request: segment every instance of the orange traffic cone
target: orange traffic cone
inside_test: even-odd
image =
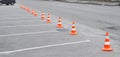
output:
[[[35,11],[34,16],[37,17],[38,15],[37,11],[36,13]]]
[[[77,33],[75,23],[74,21],[72,24],[72,29],[70,33],[72,35],[76,35]]]
[[[24,11],[25,7],[25,6],[23,6],[22,8]]]
[[[31,13],[33,16],[35,12],[34,9],[32,9]]]
[[[28,8],[28,13],[32,13],[30,11],[30,8]]]
[[[50,14],[48,14],[47,21],[47,23],[50,23],[51,22],[50,18]]]
[[[27,8],[26,10],[29,14],[30,12],[30,8]]]
[[[25,7],[25,11],[27,11],[27,9],[29,8]]]
[[[41,17],[42,21],[43,20],[45,19],[45,15],[44,12],[42,12]]]
[[[20,5],[21,10],[23,7],[23,5]]]
[[[62,24],[62,20],[60,16],[59,18],[57,26],[57,28],[63,28]]]
[[[26,7],[25,10],[26,11],[29,9]]]
[[[23,8],[25,11],[26,7],[26,6],[24,6]]]
[[[101,49],[104,51],[112,51],[112,49],[110,45],[109,33],[107,31],[106,33],[106,37],[105,41],[104,48]]]

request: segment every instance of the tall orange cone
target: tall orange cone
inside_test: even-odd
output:
[[[45,15],[44,12],[42,12],[41,17],[42,21],[43,20],[45,19]]]
[[[76,29],[75,22],[72,22],[72,29],[70,33],[72,35],[76,35],[77,33]]]
[[[50,18],[50,14],[48,12],[47,23],[50,23],[51,22]]]
[[[104,51],[112,51],[113,50],[110,45],[109,32],[106,32],[106,37],[104,45],[105,46],[101,49]]]
[[[61,17],[59,17],[58,24],[57,23],[57,28],[63,28],[62,21]]]

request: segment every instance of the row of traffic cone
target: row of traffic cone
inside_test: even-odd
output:
[[[110,45],[109,33],[107,32],[106,31],[106,35],[104,47],[101,49],[104,51],[112,51],[113,50]],[[77,35],[76,26],[75,27],[75,22],[73,20],[72,25],[72,30],[70,31],[70,35]],[[62,19],[60,16],[58,20],[57,28],[63,28]],[[41,17],[42,20],[44,20],[45,16],[44,12],[42,12]],[[47,19],[49,24],[50,20],[50,14],[48,14],[48,18]]]
[[[106,32],[106,36],[104,46],[102,49],[104,51],[112,51],[113,50],[110,45],[110,43],[109,32]],[[34,9],[30,10],[29,8],[24,6],[25,5],[22,5],[19,7],[25,10],[29,13],[30,13],[36,17],[38,16],[38,14],[37,11],[36,13]],[[72,26],[72,28],[70,32],[70,35],[77,35],[76,26],[75,27],[75,22],[73,20],[72,24],[71,28]],[[62,19],[60,16],[58,20],[57,28],[63,28]],[[46,22],[49,23],[51,22],[51,19],[50,14],[49,12],[47,18]],[[45,13],[43,11],[41,15],[41,20],[45,20]]]
[[[49,12],[47,18],[46,23],[51,23],[51,19],[50,14]],[[42,10],[41,19],[41,20],[45,20],[45,14]]]
[[[37,14],[33,8],[30,12],[30,8],[27,7],[23,5],[20,5],[20,9],[21,8],[35,16],[38,16],[38,12]],[[76,28],[75,30],[76,26],[75,28],[75,22],[73,22],[72,25],[72,29],[70,33],[72,35],[76,35],[77,33]],[[62,21],[61,17],[60,16],[58,20],[57,28],[63,28]],[[50,20],[51,16],[50,18],[50,13],[48,13],[47,20],[46,21],[47,23],[51,23],[51,18]],[[45,20],[45,14],[46,13],[42,12],[41,17],[42,20]]]
[[[109,33],[107,31],[106,33],[106,37],[104,47],[101,49],[104,51],[112,51],[112,49],[110,45]],[[72,25],[72,29],[70,33],[70,35],[77,35],[76,26],[75,27],[75,22],[73,20]],[[63,28],[62,21],[61,17],[59,17],[58,21],[57,28]],[[42,11],[41,19],[44,20],[44,15],[45,15]],[[50,15],[48,13],[48,20],[47,18],[48,22],[50,22],[49,17],[50,19]]]
[[[20,8],[25,10],[26,12],[30,13],[34,16],[37,17],[38,15],[38,14],[33,8],[32,11],[29,7],[22,5],[20,5]]]
[[[36,17],[38,16],[38,13],[33,9],[32,8],[31,13],[32,15]]]
[[[77,35],[76,26],[75,27],[75,22],[72,22],[72,29],[70,33],[70,35]],[[61,17],[59,17],[58,21],[57,28],[63,28],[62,21]],[[51,22],[50,18],[50,14],[48,13],[47,19],[47,23],[50,23]],[[42,12],[41,17],[42,21],[43,20],[45,19],[45,15],[44,12]]]

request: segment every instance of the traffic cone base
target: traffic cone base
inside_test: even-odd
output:
[[[62,24],[58,24],[57,28],[63,28]]]
[[[41,16],[41,20],[44,20],[46,18],[42,17]]]
[[[71,30],[70,34],[73,35],[77,35],[77,31],[75,30]]]
[[[61,21],[57,24],[57,28],[63,28],[63,26],[61,22]]]
[[[47,20],[47,23],[50,23],[51,21],[49,17]]]
[[[112,51],[114,49],[110,48],[102,48],[103,51]]]
[[[75,33],[70,33],[70,35],[77,35],[77,32],[73,32]]]

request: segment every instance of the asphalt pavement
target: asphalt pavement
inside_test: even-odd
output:
[[[0,57],[119,57],[120,55],[120,41],[119,37],[120,33],[119,34],[120,28],[120,22],[119,24],[120,18],[120,7],[114,6],[110,6],[90,5],[76,4],[60,2],[47,1],[29,0],[30,1],[24,0],[17,0],[17,3],[13,6],[8,6],[4,5],[0,6]],[[110,32],[111,46],[113,49],[113,51],[106,52],[101,50],[103,47],[104,46],[105,34],[106,31]],[[36,17],[34,16],[22,9],[20,7],[21,4],[25,6],[35,10],[38,14],[38,16]],[[43,11],[44,11],[46,16],[49,12],[51,16],[51,23],[46,23],[46,20],[41,20],[40,16],[42,12]],[[76,29],[78,33],[77,35],[71,35],[69,34],[71,29],[72,21],[75,21]],[[60,29],[56,28],[57,24],[58,17],[59,15],[62,19],[64,28]]]

